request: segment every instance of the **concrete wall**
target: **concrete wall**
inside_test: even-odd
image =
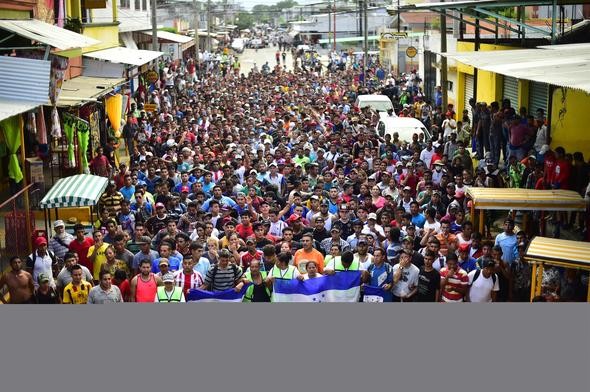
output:
[[[554,149],[559,146],[565,148],[566,152],[572,153],[578,151],[583,152],[586,160],[590,157],[590,132],[588,132],[588,124],[590,124],[590,94],[575,90],[564,88],[557,88],[553,93],[551,115],[551,124],[550,133],[552,138],[551,147]]]

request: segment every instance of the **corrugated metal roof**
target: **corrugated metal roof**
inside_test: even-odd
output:
[[[11,117],[18,114],[24,113],[46,103],[46,101],[38,103],[30,102],[16,101],[9,99],[0,97],[0,121]]]
[[[0,56],[0,97],[19,101],[32,102],[45,102],[49,97],[50,61],[6,56]]]
[[[0,20],[0,28],[13,32],[20,36],[42,43],[61,50],[65,50],[88,47],[94,45],[102,43],[92,38],[43,22],[39,20],[32,19],[30,20]]]
[[[158,38],[161,39],[173,42],[182,43],[186,43],[194,40],[192,38],[188,36],[187,36],[159,30],[157,33]],[[143,31],[142,33],[147,35],[152,36],[152,32],[150,31]]]
[[[81,76],[63,82],[61,91],[57,105],[60,106],[76,106],[96,99],[111,92],[113,88],[121,84],[125,83],[126,79],[122,78],[101,78],[95,77]]]
[[[447,57],[476,68],[520,79],[533,81],[590,92],[590,44],[577,44],[575,45],[557,45],[532,49],[446,53],[441,54]]]
[[[539,261],[559,265],[562,263],[574,264],[586,268],[590,268],[590,243],[542,237],[537,236],[532,239],[527,249],[525,257],[528,261]]]
[[[112,62],[112,63],[133,65],[136,66],[140,66],[149,62],[163,55],[164,53],[155,51],[145,50],[136,50],[123,47],[115,47],[102,50],[85,53],[83,56],[96,59]]]
[[[543,210],[558,211],[585,211],[586,207],[584,199],[576,191],[560,190],[537,190],[513,188],[490,188],[466,187],[466,193],[471,198],[476,209],[503,210],[515,209],[516,210],[534,210],[539,211]]]

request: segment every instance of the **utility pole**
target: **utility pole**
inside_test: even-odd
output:
[[[207,0],[207,41],[206,39],[207,45],[206,45],[208,52],[212,52],[211,28],[211,0]]]
[[[150,6],[151,4],[151,13],[152,35],[152,50],[155,51],[159,51],[158,43],[157,30],[156,12],[157,4],[156,5],[157,0],[149,0],[151,1]]]
[[[363,0],[364,16],[364,51],[363,70],[364,77],[363,79],[365,87],[367,83],[368,58],[368,22],[367,11],[368,7],[367,6],[368,0]]]
[[[448,99],[448,85],[447,78],[448,80],[447,69],[447,60],[446,56],[441,56],[441,76],[442,98],[442,107],[443,113],[446,111]],[[443,9],[440,16],[441,20],[440,22],[441,38],[441,52],[445,53],[447,51],[446,20],[446,11]]]
[[[197,75],[199,74],[200,64],[199,56],[200,48],[199,37],[198,33],[199,27],[199,17],[198,6],[196,0],[193,0],[194,14],[194,25],[195,37],[194,35],[195,43],[195,55],[196,69]]]
[[[401,19],[400,4],[400,0],[397,0],[397,11],[398,9],[397,18],[397,32],[400,32],[401,30]]]
[[[332,18],[332,7],[329,3],[328,5],[328,26],[329,30],[328,35],[328,46],[329,48],[332,47]]]
[[[334,4],[333,15],[334,15],[333,28],[334,32],[333,37],[333,51],[336,52],[336,31],[336,0],[334,0]]]

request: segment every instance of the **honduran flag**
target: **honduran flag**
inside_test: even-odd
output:
[[[387,293],[382,288],[378,287],[365,285],[363,288],[363,302],[371,302],[375,303],[376,302],[380,303],[384,302],[384,297],[387,297]]]
[[[272,301],[277,302],[357,302],[360,294],[360,287],[361,271],[342,271],[334,274],[310,279],[303,281],[295,280],[282,280],[278,279],[274,281]]]
[[[239,292],[237,292],[233,289],[229,289],[224,291],[214,292],[207,291],[198,289],[191,289],[188,294],[186,298],[186,302],[242,302],[243,297],[245,294],[249,284],[245,284]]]

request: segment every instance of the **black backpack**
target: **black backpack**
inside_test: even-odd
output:
[[[477,269],[474,275],[473,281],[472,282],[472,286],[481,274],[481,270],[479,269]],[[495,286],[497,278],[497,277],[496,273],[492,273],[492,275],[493,285]]]

